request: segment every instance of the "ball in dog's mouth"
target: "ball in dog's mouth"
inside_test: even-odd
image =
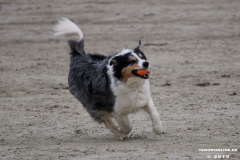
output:
[[[139,70],[133,70],[132,73],[133,74],[136,76],[138,76],[144,79],[148,79],[150,74],[150,73],[151,72],[146,69],[143,69]]]

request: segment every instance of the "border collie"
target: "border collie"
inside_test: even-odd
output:
[[[119,53],[108,56],[97,54],[86,54],[84,48],[84,35],[78,26],[67,18],[61,18],[56,26],[54,26],[55,36],[60,36],[62,35],[66,37],[71,50],[70,55],[71,58],[69,75],[68,79],[68,83],[70,91],[83,105],[94,120],[100,123],[104,122],[108,129],[122,141],[132,129],[128,118],[128,114],[134,113],[142,109],[143,109],[150,115],[152,122],[154,132],[159,135],[163,130],[159,114],[155,107],[152,99],[150,95],[149,75],[149,71],[145,72],[144,75],[140,75],[138,71],[148,69],[149,63],[143,52],[144,44],[139,40],[139,46],[134,49],[124,49]],[[115,118],[120,128],[120,131],[111,119]]]

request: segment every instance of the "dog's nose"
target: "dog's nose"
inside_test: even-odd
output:
[[[143,67],[148,68],[149,64],[149,62],[143,62]]]

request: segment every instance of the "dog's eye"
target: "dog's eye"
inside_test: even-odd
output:
[[[131,58],[131,62],[133,62],[133,63],[137,61],[135,58]]]

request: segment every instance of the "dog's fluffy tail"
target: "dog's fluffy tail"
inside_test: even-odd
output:
[[[67,38],[68,38],[68,42],[71,49],[71,54],[79,53],[80,54],[85,54],[84,45],[84,36],[82,32],[78,26],[74,23],[68,19],[63,17],[62,18],[58,20],[58,22],[53,28],[54,32],[55,30],[54,36],[63,36]]]

